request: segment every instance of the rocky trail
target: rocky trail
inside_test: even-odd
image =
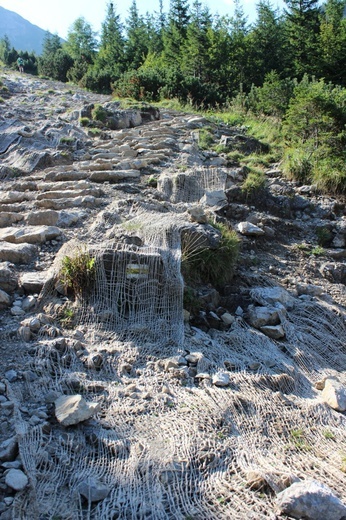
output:
[[[199,148],[199,132],[207,126],[217,143],[259,150],[262,144],[246,136],[245,129],[214,123],[199,115],[182,113],[142,105],[124,110],[109,97],[85,92],[73,86],[3,71],[0,111],[0,423],[0,520],[213,519],[283,519],[340,520],[346,517],[346,416],[346,207],[343,198],[322,196],[313,186],[301,186],[283,178],[278,164],[266,172],[266,190],[248,198],[240,188],[247,174],[246,168],[230,162],[225,154]],[[184,311],[181,246],[184,240],[196,247],[216,248],[221,236],[208,222],[223,222],[237,232],[242,245],[233,280],[221,286],[199,285],[194,290],[199,303],[198,313]],[[94,278],[87,297],[88,277],[81,278],[73,296],[60,279],[66,257],[86,259]],[[104,119],[82,127],[100,104]]]

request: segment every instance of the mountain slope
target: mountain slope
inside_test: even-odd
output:
[[[0,38],[3,38],[6,34],[9,39],[11,45],[17,50],[32,52],[39,54],[42,52],[42,47],[44,38],[46,31],[35,25],[34,25],[16,13],[8,10],[0,6]]]

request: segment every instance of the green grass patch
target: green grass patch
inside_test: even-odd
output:
[[[90,253],[84,249],[80,249],[71,256],[67,256],[63,257],[59,275],[59,279],[66,291],[71,290],[77,298],[87,295],[91,290],[94,285],[96,270],[96,259],[90,255]]]
[[[240,241],[236,232],[228,228],[225,224],[217,223],[210,224],[220,232],[220,239],[219,246],[215,249],[206,248],[197,251],[187,243],[183,245],[182,256],[182,273],[187,285],[200,282],[205,283],[210,283],[217,286],[228,282],[232,279],[239,254],[240,245]]]
[[[266,179],[265,175],[263,171],[258,169],[252,169],[248,174],[241,187],[242,192],[248,197],[252,197],[257,195],[264,190],[265,186]]]

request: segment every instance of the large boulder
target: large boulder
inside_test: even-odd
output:
[[[307,480],[295,483],[277,495],[276,499],[278,507],[280,513],[296,519],[313,520],[341,520],[346,517],[346,507],[333,493],[328,487],[314,480]]]

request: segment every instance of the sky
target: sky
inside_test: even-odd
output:
[[[30,22],[44,30],[51,32],[53,34],[57,33],[61,38],[66,38],[69,29],[77,18],[82,17],[90,24],[95,32],[99,33],[101,29],[101,25],[105,18],[107,6],[109,0],[38,0],[0,0],[0,6],[11,11],[15,12]],[[227,14],[232,15],[234,11],[234,0],[202,0],[202,4],[208,6],[212,14],[218,14],[223,15]],[[137,8],[141,14],[152,13],[159,10],[159,0],[137,0]],[[249,23],[256,20],[256,6],[257,0],[241,0],[245,14],[248,18]],[[117,2],[114,0],[113,3],[116,9],[116,13],[120,15],[122,21],[124,22],[128,15],[132,0],[120,0]],[[271,4],[274,8],[282,4],[282,0],[272,0]],[[168,13],[169,5],[169,0],[163,0],[164,11]]]

